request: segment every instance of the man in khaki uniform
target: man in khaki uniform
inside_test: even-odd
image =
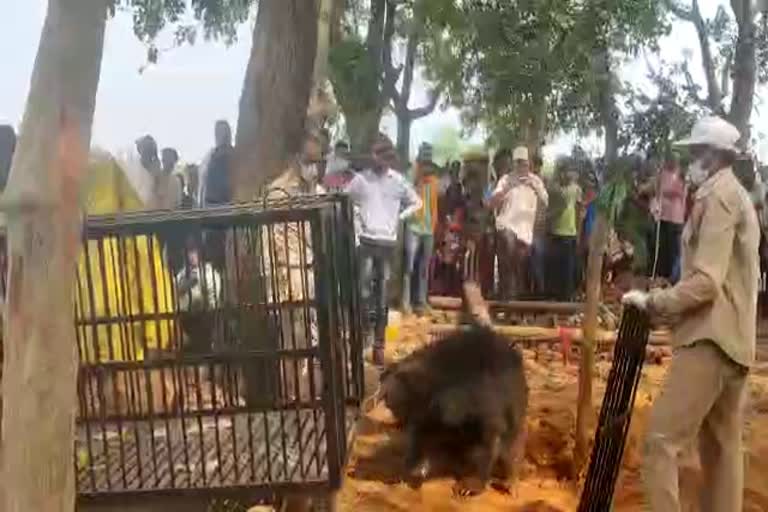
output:
[[[758,254],[759,230],[757,218],[748,194],[733,174],[732,167],[737,154],[738,130],[719,117],[701,119],[694,127],[690,137],[677,144],[689,148],[693,160],[688,173],[691,184],[697,188],[693,209],[683,231],[682,274],[680,282],[673,288],[651,292],[631,291],[624,296],[623,302],[647,310],[652,314],[675,317],[673,337],[676,349],[663,389],[653,405],[644,450],[643,470],[648,502],[653,512],[679,512],[678,457],[697,437],[704,478],[700,509],[705,512],[733,512],[742,510],[743,478],[742,427],[747,390],[747,377],[755,357],[757,296],[759,272]]]

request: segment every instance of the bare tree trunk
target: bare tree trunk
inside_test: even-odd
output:
[[[597,337],[599,308],[600,304],[604,254],[611,228],[606,217],[602,212],[598,212],[589,242],[589,248],[586,278],[586,301],[584,314],[583,335],[583,342],[580,348],[581,357],[579,370],[577,412],[574,458],[574,478],[578,478],[580,472],[585,468],[589,454],[589,430],[594,413],[592,404],[594,367],[595,361],[595,341]]]
[[[593,405],[593,385],[595,344],[597,339],[598,317],[601,294],[603,259],[611,227],[605,213],[598,211],[590,239],[586,281],[586,299],[584,319],[584,338],[581,349],[574,458],[574,477],[578,477],[579,473],[585,468],[589,454],[589,432],[590,420],[594,417]],[[597,73],[598,91],[598,103],[605,134],[605,155],[606,167],[609,173],[618,156],[618,127],[619,113],[615,101],[616,87],[608,49],[604,47],[596,49],[594,66]]]
[[[432,91],[429,102],[422,107],[414,109],[409,108],[415,72],[418,47],[421,40],[424,20],[418,17],[411,21],[411,31],[407,39],[405,60],[402,70],[402,84],[399,92],[396,87],[397,77],[397,72],[394,68],[391,56],[392,34],[384,40],[389,49],[385,53],[385,77],[384,81],[385,93],[393,103],[398,125],[397,149],[401,161],[408,163],[410,156],[411,129],[413,122],[432,113],[436,107],[441,93],[437,90]],[[418,3],[414,8],[417,13],[424,11]],[[393,12],[389,16],[394,16],[394,4],[391,8]]]
[[[756,69],[756,28],[751,0],[732,0],[731,4],[739,27],[734,58],[733,79],[733,93],[729,117],[731,121],[741,132],[743,142],[748,142],[751,134],[750,120],[753,108],[757,70]]]
[[[73,309],[73,277],[79,246],[80,225],[79,189],[86,165],[101,64],[107,8],[105,0],[49,0],[18,145],[3,205],[8,217],[9,253],[9,279],[4,332],[2,465],[4,490],[2,500],[4,512],[55,511],[73,510],[75,502],[74,453],[77,361]]]
[[[253,36],[253,43],[240,102],[236,141],[236,163],[234,175],[234,200],[240,201],[253,199],[263,185],[278,177],[286,168],[290,159],[300,151],[305,129],[306,113],[311,90],[317,42],[318,20],[318,0],[260,0]]]

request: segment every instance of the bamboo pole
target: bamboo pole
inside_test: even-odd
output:
[[[557,342],[561,339],[560,334],[560,328],[551,328],[535,326],[493,326],[494,331],[517,340],[536,343],[546,343]],[[671,339],[671,333],[666,330],[652,331],[649,341],[649,345],[658,346],[670,345]],[[594,342],[601,345],[611,345],[616,343],[618,336],[617,331],[598,330],[595,335]],[[458,329],[466,329],[470,326],[457,326],[453,324],[435,324],[430,327],[430,335],[439,336],[451,333]],[[574,343],[581,343],[586,337],[582,328],[567,328]]]
[[[553,302],[545,301],[486,301],[488,308],[492,310],[501,310],[518,312],[523,313],[547,313],[567,315],[574,315],[583,312],[584,308],[584,303]],[[460,310],[463,306],[463,302],[461,298],[438,296],[433,296],[428,299],[430,304],[434,309],[453,310]]]

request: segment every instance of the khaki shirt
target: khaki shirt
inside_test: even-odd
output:
[[[695,203],[682,235],[682,274],[680,282],[671,289],[652,292],[649,307],[654,313],[679,317],[673,328],[675,346],[687,346],[701,340],[712,340],[735,362],[746,367],[752,366],[755,358],[757,301],[759,273],[758,247],[760,234],[757,217],[747,192],[735,177],[731,168],[725,168],[705,181],[695,195]]]

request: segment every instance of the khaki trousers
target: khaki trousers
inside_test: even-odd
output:
[[[701,341],[693,345],[678,349],[675,353],[661,393],[653,405],[644,449],[643,464],[643,475],[648,503],[653,512],[677,512],[681,510],[678,483],[678,456],[698,438],[703,477],[700,506],[701,512],[736,512],[742,510],[744,470],[744,461],[742,449],[742,427],[747,394],[747,369],[733,362],[713,342]]]

